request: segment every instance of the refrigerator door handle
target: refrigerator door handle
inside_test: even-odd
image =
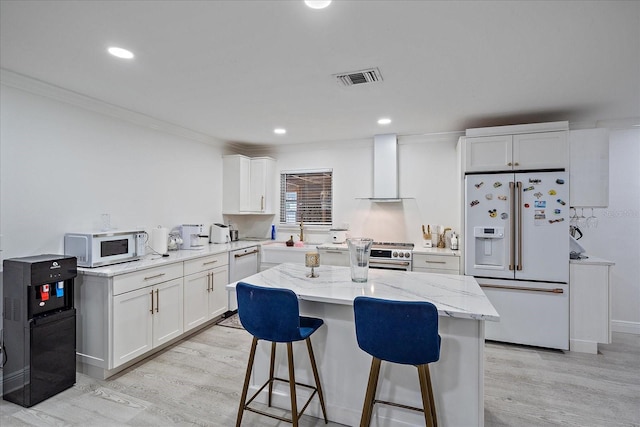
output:
[[[510,227],[509,250],[510,256],[509,263],[509,270],[512,271],[515,269],[515,249],[514,245],[515,231],[515,193],[514,188],[515,184],[513,181],[509,183],[510,213],[509,215],[510,219]]]
[[[522,191],[523,187],[521,181],[518,181],[516,185],[517,185],[518,194],[517,207],[517,217],[518,223],[517,227],[518,231],[517,237],[518,241],[517,264],[516,268],[519,272],[523,269],[522,260],[522,197],[523,193]]]

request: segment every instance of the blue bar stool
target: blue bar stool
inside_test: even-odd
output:
[[[438,314],[435,306],[428,302],[410,302],[386,300],[368,297],[357,297],[354,301],[355,326],[358,345],[364,351],[373,356],[361,419],[360,427],[370,426],[374,404],[379,403],[424,412],[426,426],[437,426],[436,411],[428,364],[439,360],[441,338],[438,333]],[[381,361],[417,366],[422,399],[423,409],[397,403],[375,399]]]
[[[297,296],[293,291],[285,289],[261,287],[238,281],[236,288],[239,318],[243,326],[253,337],[247,369],[237,417],[236,427],[240,427],[244,411],[247,410],[283,421],[292,423],[294,427],[297,427],[299,418],[303,413],[316,393],[318,394],[325,422],[328,423],[323,395],[311,342],[310,337],[323,323],[322,319],[300,316]],[[268,406],[271,407],[273,384],[275,380],[289,383],[291,399],[291,419],[274,415],[267,412],[258,410],[249,406],[258,394],[268,385]],[[270,372],[268,381],[247,401],[247,394],[257,346],[258,340],[263,340],[271,342]],[[295,382],[292,342],[306,340],[306,342],[315,381],[315,387]],[[286,343],[287,347],[289,380],[274,377],[274,367],[276,347],[276,343]],[[300,412],[298,412],[295,385],[312,389],[312,393]]]

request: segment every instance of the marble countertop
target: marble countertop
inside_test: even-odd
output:
[[[460,257],[461,255],[460,250],[452,250],[449,248],[440,248],[432,247],[430,248],[416,245],[413,250],[413,254],[431,254],[447,256],[453,256]]]
[[[154,254],[148,254],[139,260],[116,264],[102,267],[90,268],[78,267],[78,273],[85,275],[105,277],[111,277],[119,275],[170,264],[231,251],[260,245],[260,241],[243,241],[239,241],[223,244],[212,244],[204,245],[202,249],[196,250],[188,250],[168,251],[169,256],[165,257]]]
[[[373,269],[369,270],[367,283],[356,283],[351,281],[349,267],[328,266],[324,265],[314,269],[320,277],[314,278],[305,277],[311,271],[302,264],[284,263],[246,278],[242,281],[260,286],[286,288],[294,291],[300,299],[312,301],[348,305],[352,305],[356,296],[368,296],[393,300],[416,301],[428,301],[436,305],[440,316],[495,321],[499,321],[499,315],[478,284],[472,276],[465,276]],[[234,290],[237,281],[226,286],[228,290]]]
[[[459,250],[455,251],[448,248],[428,248],[421,246],[416,245],[413,250],[413,254],[431,254],[447,256],[455,256],[460,257],[461,254]],[[347,251],[348,247],[346,243],[340,244],[327,243],[317,244],[317,249],[332,250],[340,250]]]
[[[615,262],[608,260],[596,257],[591,256],[586,253],[587,258],[577,259],[570,259],[570,264],[587,265],[600,265],[611,266],[615,265]]]

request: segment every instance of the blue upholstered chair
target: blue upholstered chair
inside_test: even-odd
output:
[[[325,422],[327,424],[327,419],[324,399],[310,339],[311,335],[323,324],[323,320],[315,318],[300,316],[297,296],[292,290],[262,287],[240,282],[236,286],[239,318],[243,326],[253,337],[249,359],[237,418],[236,426],[240,427],[244,411],[247,410],[273,418],[292,423],[294,427],[298,426],[298,420],[316,393],[318,394]],[[267,412],[254,409],[249,406],[258,394],[268,385],[268,404],[270,408],[274,380],[289,383],[291,399],[291,419],[273,415]],[[247,401],[247,393],[258,341],[263,340],[271,342],[270,374],[267,382]],[[306,342],[315,381],[315,387],[295,382],[292,342],[306,340]],[[289,380],[278,378],[274,376],[276,343],[287,343]],[[298,414],[295,385],[308,388],[313,390],[309,398]]]
[[[438,314],[435,306],[428,302],[414,302],[386,300],[368,297],[357,297],[354,301],[355,326],[358,345],[364,351],[373,356],[361,419],[360,427],[369,426],[375,404],[380,403],[424,412],[426,426],[437,426],[436,411],[428,364],[439,360],[441,339],[438,333]],[[416,366],[418,370],[418,377],[421,390],[423,409],[375,399],[381,361],[389,362]]]

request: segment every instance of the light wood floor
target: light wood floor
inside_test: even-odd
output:
[[[79,426],[161,426],[170,425],[233,426],[250,343],[250,335],[243,330],[214,326],[186,339],[108,380],[100,381],[78,374],[76,386],[29,409],[0,400],[0,423],[1,427],[18,426],[70,425]],[[485,405],[486,426],[532,426],[553,425],[586,426],[640,426],[640,336],[614,333],[614,343],[601,347],[601,355],[569,353],[493,343],[486,344]],[[244,426],[282,426],[291,425],[246,412],[243,421]],[[308,417],[303,417],[302,427],[324,426],[324,422]]]

